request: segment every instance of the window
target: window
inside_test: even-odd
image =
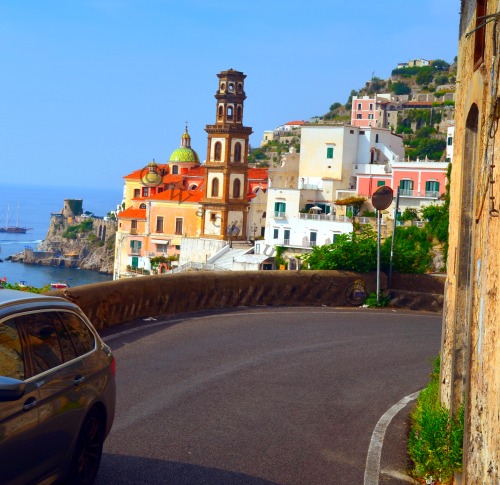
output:
[[[217,161],[221,161],[221,158],[222,146],[221,142],[217,142],[215,143],[214,152],[214,160]]]
[[[173,165],[172,168],[172,174],[177,174],[179,173],[179,169],[178,165]]]
[[[136,234],[137,234],[137,228],[138,224],[137,220],[131,220],[131,233]]]
[[[14,319],[10,319],[0,324],[0,347],[2,350],[2,357],[0,360],[0,375],[20,380],[25,380],[24,358],[18,331],[16,323]]]
[[[284,232],[284,244],[286,245],[290,244],[290,231],[289,229],[285,229]]]
[[[145,209],[147,208],[146,204],[142,203],[143,204],[140,204],[139,208],[141,209]]]
[[[409,179],[405,179],[400,181],[400,195],[405,196],[412,196],[413,194],[413,180]]]
[[[362,109],[361,104],[362,103],[358,103],[357,108],[359,110],[361,110]]]
[[[149,188],[147,187],[143,187],[142,190],[142,196],[144,197],[148,197],[149,195]]]
[[[333,157],[334,151],[334,147],[327,147],[327,157],[328,159],[332,159]]]
[[[168,249],[168,245],[167,243],[163,244],[156,243],[156,252],[166,253]]]
[[[227,118],[231,120],[233,117],[233,108],[232,106],[228,106],[227,111]]]
[[[487,0],[476,0],[476,22],[475,26],[476,30],[474,36],[474,69],[477,69],[483,61],[485,45],[485,33],[486,29],[485,24],[485,19],[480,17],[486,16],[486,9]]]
[[[241,121],[242,119],[242,110],[241,106],[238,106],[237,111],[237,121]]]
[[[349,132],[350,134],[354,134],[354,130],[350,130]]]
[[[233,183],[233,198],[239,198],[240,196],[240,192],[241,184],[240,179],[235,179]]]
[[[31,356],[33,367],[33,375],[37,375],[59,366],[64,363],[63,353],[59,337],[61,337],[61,329],[56,329],[54,320],[54,315],[50,313],[40,313],[25,314],[18,318],[27,334],[27,340],[31,349]]]
[[[275,228],[274,230],[273,228],[273,237],[274,239],[278,239],[279,237],[279,229]]]
[[[134,198],[136,198],[140,197],[140,189],[136,188],[138,189],[134,189]]]
[[[218,178],[214,178],[212,181],[212,197],[218,197],[219,195],[219,180]]]
[[[376,134],[375,137],[375,143],[378,143],[379,141],[379,134]]]
[[[275,217],[283,217],[286,211],[286,203],[284,202],[275,202]]]
[[[359,135],[364,135],[365,133],[365,131],[361,130],[359,131]]]
[[[362,114],[357,114],[356,117],[356,119],[362,119]]]
[[[427,180],[425,188],[426,192],[426,196],[437,197],[439,194],[439,182],[437,181]]]
[[[447,142],[448,146],[452,146],[453,144],[453,137],[449,136],[451,137],[448,137]]]
[[[222,118],[223,114],[223,107],[221,104],[218,109],[218,116]]]
[[[369,110],[373,110],[373,105],[371,102],[369,105]]]
[[[164,219],[162,216],[158,216],[156,222],[156,232],[159,233],[163,233],[164,231]]]
[[[131,254],[134,255],[140,255],[142,245],[142,241],[135,240],[131,240],[130,242],[130,246]]]
[[[182,235],[183,233],[183,219],[181,218],[176,218],[175,221],[175,234],[178,235]]]
[[[385,181],[379,180],[377,182],[377,187],[384,186],[386,185]]]
[[[234,150],[234,161],[237,162],[241,162],[241,152],[242,150],[241,143],[237,142],[235,145]]]
[[[310,246],[312,247],[316,246],[317,242],[317,232],[311,231],[310,234]]]
[[[68,312],[58,312],[58,316],[62,322],[67,332],[67,339],[61,339],[61,343],[63,348],[63,354],[68,356],[73,354],[74,351],[75,356],[81,356],[93,350],[95,346],[95,340],[93,335],[86,324],[75,314]]]
[[[374,115],[370,113],[369,115],[368,113],[368,119],[373,120],[374,119]]]

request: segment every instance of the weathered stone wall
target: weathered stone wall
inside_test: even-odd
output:
[[[482,30],[476,31],[476,17],[485,15],[476,8],[484,4],[488,6],[487,14],[497,14],[497,2],[477,2],[473,0],[462,0],[458,56],[458,73],[455,120],[454,157],[451,179],[450,229],[448,267],[444,316],[441,380],[441,400],[455,414],[462,404],[465,408],[464,465],[462,484],[500,484],[500,371],[500,294],[499,290],[500,260],[497,252],[500,248],[500,187],[498,183],[500,165],[494,158],[500,151],[500,133],[498,127],[500,119],[499,58],[493,54],[498,51],[499,40],[497,20],[489,22],[485,25],[484,48],[481,42]]]
[[[358,279],[363,281],[368,292],[376,292],[376,273],[359,273],[336,271],[261,271],[257,272],[199,272],[162,275],[125,279],[49,292],[51,294],[62,296],[79,305],[98,329],[142,318],[207,309],[252,306],[349,306],[345,293],[348,286]],[[417,309],[441,311],[443,287],[431,277],[415,275],[410,275],[422,280],[420,287],[425,286],[425,280],[433,283],[436,294],[423,294],[406,290],[390,290],[400,296],[413,294],[412,301],[416,298],[426,302]],[[380,288],[387,288],[387,277],[381,273]]]

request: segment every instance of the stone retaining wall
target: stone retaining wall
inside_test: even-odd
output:
[[[377,291],[376,273],[359,273],[336,271],[271,271],[241,272],[198,272],[140,277],[58,290],[49,292],[49,294],[61,296],[79,305],[98,329],[142,318],[200,310],[219,308],[231,308],[241,306],[323,306],[350,306],[346,298],[346,288],[360,278],[369,293]],[[441,294],[427,294],[426,307],[416,309],[440,311],[442,307],[442,287]],[[418,287],[425,288],[425,281],[434,282],[433,277],[426,275],[406,275],[422,280]],[[380,276],[380,288],[387,288],[387,278],[384,273]],[[399,290],[391,290],[397,296]],[[401,290],[406,294],[411,292]]]

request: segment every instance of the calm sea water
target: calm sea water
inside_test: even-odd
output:
[[[90,211],[99,216],[105,216],[110,210],[115,210],[117,205],[121,203],[122,195],[122,187],[118,186],[107,189],[86,188],[60,186],[56,187],[44,186],[23,186],[0,184],[0,226],[15,225],[31,228],[26,234],[12,234],[0,233],[0,264],[0,278],[6,278],[8,283],[16,283],[24,281],[31,286],[42,287],[53,282],[64,282],[71,286],[78,286],[97,282],[108,281],[112,279],[112,275],[102,275],[96,272],[77,269],[41,266],[5,261],[8,256],[22,252],[26,246],[36,248],[40,242],[46,238],[52,212],[61,212],[65,199],[83,199],[83,211]]]

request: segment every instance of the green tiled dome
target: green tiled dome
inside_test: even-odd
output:
[[[172,152],[169,161],[172,162],[188,162],[199,163],[199,158],[196,152],[191,148],[184,147],[180,147]]]
[[[186,126],[185,132],[181,138],[181,147],[177,149],[172,153],[170,157],[169,162],[186,162],[195,163],[199,164],[199,158],[197,153],[192,149],[190,145],[191,140]]]

